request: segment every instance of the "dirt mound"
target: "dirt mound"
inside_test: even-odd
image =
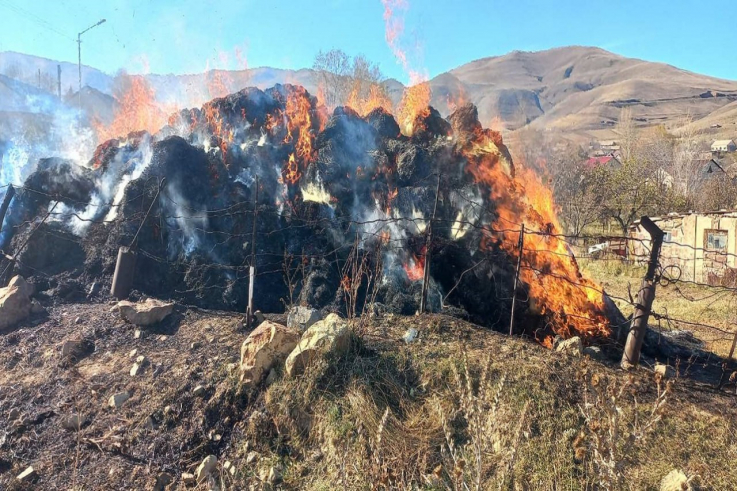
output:
[[[626,375],[610,365],[553,352],[521,339],[501,335],[444,315],[379,318],[357,325],[349,354],[316,362],[302,377],[288,378],[278,368],[276,375],[250,392],[241,389],[237,367],[240,346],[245,338],[240,318],[231,314],[179,308],[164,323],[142,331],[140,336],[104,304],[69,304],[49,309],[48,319],[35,319],[0,337],[0,413],[4,429],[0,436],[0,486],[4,489],[149,489],[166,474],[173,482],[167,489],[196,489],[185,480],[211,454],[218,461],[212,474],[223,489],[274,486],[284,489],[364,488],[368,481],[392,488],[432,485],[441,488],[481,483],[481,488],[519,486],[531,489],[555,488],[560,482],[581,490],[606,477],[593,456],[595,439],[580,410],[587,401],[594,404],[589,411],[606,409],[584,382],[595,374],[597,386],[612,391],[627,383],[631,384],[618,400],[620,444],[633,428],[635,411],[644,425],[659,392],[649,370]],[[729,458],[732,429],[737,415],[727,395],[704,390],[684,379],[669,390],[659,423],[627,446],[627,460],[622,453],[622,479],[641,487],[655,487],[674,467],[699,476],[706,488],[727,489],[736,477]],[[75,339],[89,348],[71,359],[61,357],[61,343]],[[37,473],[33,481],[21,484],[15,477],[31,465]],[[110,407],[110,397],[125,393],[130,397],[117,408]],[[131,368],[143,355],[142,370],[131,376]],[[402,339],[409,328],[418,332],[410,343]],[[476,445],[483,445],[480,462],[474,458]]]

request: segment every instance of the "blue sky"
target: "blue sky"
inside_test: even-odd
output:
[[[407,76],[385,41],[382,0],[218,0],[0,0],[0,50],[18,51],[76,63],[76,33],[104,17],[108,22],[83,35],[83,62],[110,73],[124,67],[132,72],[191,73],[211,68],[241,68],[246,59],[248,66],[309,67],[318,49],[340,48],[351,54],[362,53],[379,64],[386,75],[406,81]],[[708,2],[660,0],[560,0],[556,1],[406,0],[408,8],[400,13],[406,20],[401,42],[409,54],[413,70],[424,71],[431,77],[474,59],[507,53],[512,50],[538,50],[573,44],[597,46],[627,56],[669,63],[685,69],[723,78],[737,79],[737,31],[734,19],[734,0],[713,0]]]

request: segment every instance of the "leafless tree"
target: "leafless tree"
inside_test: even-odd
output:
[[[371,95],[372,90],[384,93],[385,89],[383,85],[384,77],[378,65],[370,61],[364,55],[359,55],[352,58],[341,50],[333,49],[326,52],[319,51],[313,64],[317,83],[322,93],[324,103],[330,109],[348,103],[350,99],[359,100],[367,100]]]
[[[639,137],[640,135],[633,117],[631,108],[626,107],[621,110],[618,122],[615,130],[618,136],[621,152],[623,160],[629,160],[634,158],[639,141]]]
[[[326,52],[319,51],[314,60],[313,67],[316,73],[317,81],[323,96],[325,104],[330,108],[343,104],[347,99],[350,89],[350,84],[349,77],[351,69],[351,61],[347,54],[341,50],[336,49],[332,49]]]

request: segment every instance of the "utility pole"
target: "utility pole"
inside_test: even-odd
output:
[[[82,100],[81,96],[82,84],[81,56],[81,35],[94,28],[106,22],[106,19],[103,19],[79,33],[77,41],[78,45],[78,63],[79,79],[79,83],[78,102],[80,113],[82,109]]]

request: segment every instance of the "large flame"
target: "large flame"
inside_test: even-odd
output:
[[[418,117],[426,117],[429,113],[429,106],[431,95],[429,83],[425,81],[421,81],[423,78],[416,74],[412,78],[416,78],[417,82],[406,88],[397,112],[397,119],[401,129],[405,135],[411,136],[416,129],[414,126],[415,122]]]
[[[369,88],[367,97],[361,97],[361,82],[356,82],[353,87],[348,99],[347,105],[357,112],[360,116],[364,117],[377,108],[382,108],[388,113],[392,113],[393,108],[390,100],[380,85],[373,83]]]
[[[105,141],[110,139],[127,135],[131,132],[145,130],[153,134],[167,123],[167,115],[171,113],[174,108],[167,108],[156,101],[155,92],[144,76],[122,74],[117,79],[121,86],[120,91],[115,97],[116,103],[116,108],[113,121],[108,125],[104,125],[99,122],[93,124],[99,141]]]
[[[529,232],[525,234],[521,278],[527,284],[532,310],[548,317],[555,332],[565,337],[576,335],[589,336],[608,335],[609,330],[604,311],[604,302],[600,287],[590,280],[583,277],[573,256],[564,239],[556,235],[560,234],[561,228],[557,218],[552,194],[533,171],[522,168],[515,171],[499,150],[501,134],[488,130],[478,130],[465,151],[469,163],[467,169],[478,183],[488,188],[498,216],[494,233],[489,233],[483,245],[488,248],[495,241],[500,239],[500,245],[511,257],[518,257],[519,228],[523,223]]]

